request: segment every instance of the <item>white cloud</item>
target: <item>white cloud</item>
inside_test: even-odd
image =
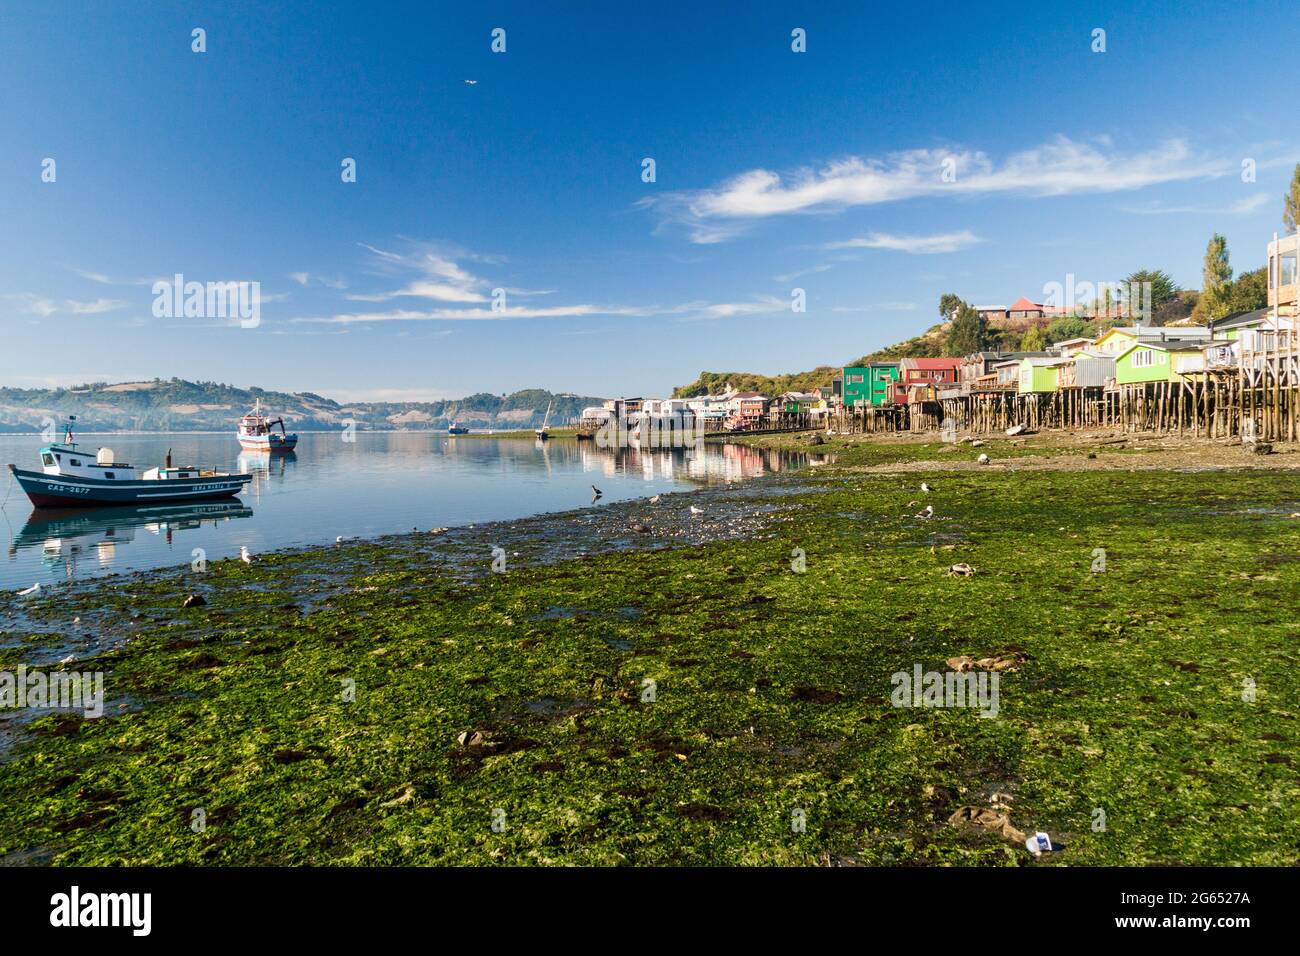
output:
[[[127,278],[115,277],[99,272],[74,268],[74,272],[82,278],[101,284],[119,286],[150,286],[158,279],[152,278]]]
[[[1236,168],[1232,162],[1195,155],[1183,139],[1171,139],[1140,153],[1118,154],[1103,140],[1085,144],[1060,135],[1049,143],[1013,154],[999,165],[984,152],[967,150],[918,149],[894,153],[881,158],[850,157],[829,162],[819,168],[805,167],[785,176],[761,167],[745,171],[711,189],[673,193],[641,204],[655,207],[666,221],[685,226],[692,243],[716,243],[740,234],[747,223],[774,216],[816,212],[827,212],[930,196],[968,197],[1001,194],[1049,196],[1134,190],[1157,184],[1220,176]]]
[[[834,313],[869,313],[880,312],[913,311],[918,310],[918,304],[913,302],[881,302],[883,303],[870,304],[859,306],[833,306],[830,311]]]
[[[1270,194],[1259,192],[1222,206],[1197,206],[1193,205],[1173,206],[1156,201],[1135,206],[1119,207],[1121,211],[1134,214],[1145,215],[1180,214],[1225,215],[1242,215],[1254,212],[1276,201],[1280,204],[1280,199]]]
[[[362,243],[363,247],[370,251],[388,271],[403,272],[414,272],[417,276],[398,289],[366,294],[359,293],[347,295],[351,301],[380,302],[400,298],[423,298],[441,302],[466,303],[479,303],[488,301],[486,291],[490,283],[465,269],[452,257],[425,246],[408,253],[395,253]]]
[[[28,312],[44,318],[54,315],[91,315],[100,314],[123,308],[129,304],[125,301],[102,298],[88,301],[68,299],[58,300],[27,293],[6,296],[23,304]]]
[[[398,309],[386,311],[343,313],[327,316],[291,318],[290,323],[306,324],[343,324],[421,321],[500,321],[539,318],[612,317],[660,317],[690,320],[734,317],[742,315],[774,314],[790,311],[790,300],[771,296],[762,296],[750,300],[731,302],[713,302],[698,300],[670,306],[604,306],[589,304],[564,305],[543,308],[512,306],[499,310],[486,307],[443,308],[427,310]]]
[[[898,251],[914,254],[934,254],[954,252],[985,241],[967,230],[957,232],[925,236],[901,236],[882,233],[872,233],[865,237],[827,244],[826,249],[852,249],[865,248]]]
[[[333,278],[314,274],[304,271],[288,273],[288,278],[300,285],[306,287],[315,284],[329,288],[339,290],[347,288],[346,283],[340,278]]]
[[[342,324],[401,321],[499,321],[532,318],[550,318],[605,315],[632,314],[623,309],[605,308],[588,304],[545,308],[531,308],[510,306],[499,310],[489,308],[451,308],[427,310],[414,310],[404,309],[376,312],[342,313],[327,317],[304,317],[291,320],[296,323],[329,323]]]

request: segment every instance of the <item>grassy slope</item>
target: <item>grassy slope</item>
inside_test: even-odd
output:
[[[1298,628],[1290,609],[1300,588],[1300,525],[1293,477],[1271,473],[947,473],[933,502],[946,521],[904,519],[917,495],[914,476],[818,473],[821,494],[772,500],[782,511],[769,540],[577,560],[459,583],[372,544],[373,567],[350,592],[302,618],[276,610],[286,595],[241,585],[301,581],[329,566],[331,551],[270,557],[251,567],[230,561],[208,572],[220,595],[208,609],[171,612],[110,661],[109,688],[153,703],[98,722],[43,718],[45,737],[17,754],[0,775],[0,853],[43,847],[60,863],[813,863],[833,858],[872,863],[1025,864],[1029,855],[994,837],[948,827],[947,815],[998,790],[1015,796],[1013,823],[1066,842],[1062,863],[1295,863],[1300,804],[1296,773]],[[919,664],[939,671],[953,654],[985,655],[1015,643],[1031,660],[1001,681],[1001,715],[891,708],[889,674]],[[178,606],[186,581],[120,582],[98,598],[123,610]],[[468,728],[487,732],[490,747],[460,748],[454,737]],[[946,566],[967,560],[980,571],[970,580],[948,577]],[[208,811],[207,832],[187,829],[194,806]],[[807,574],[789,570],[792,548],[807,551]],[[1089,572],[1095,547],[1107,549],[1107,573]],[[341,678],[357,680],[356,703],[340,701]],[[807,810],[807,833],[790,832],[793,808]],[[1094,807],[1107,811],[1107,832],[1090,830]],[[658,682],[654,703],[639,700],[644,678]],[[1242,702],[1243,678],[1257,682],[1258,701]],[[506,810],[505,832],[490,829],[492,808]],[[573,617],[543,613],[554,606],[582,611]]]

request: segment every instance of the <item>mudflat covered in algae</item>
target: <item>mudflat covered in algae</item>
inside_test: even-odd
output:
[[[920,865],[1295,864],[1300,858],[1300,620],[1300,484],[1286,468],[1175,470],[1114,445],[1095,452],[1105,469],[1057,469],[1044,459],[1078,452],[1000,442],[951,452],[934,445],[831,441],[826,464],[738,486],[499,524],[214,563],[205,571],[137,574],[5,602],[0,669],[20,664],[105,671],[106,710],[99,720],[62,712],[9,723],[0,742],[0,857],[12,864],[673,864]],[[970,707],[895,707],[893,674],[951,671],[958,658],[1003,660],[995,718]],[[1048,831],[1058,849],[1037,859],[994,828],[960,824],[971,809],[992,809],[1020,832]]]

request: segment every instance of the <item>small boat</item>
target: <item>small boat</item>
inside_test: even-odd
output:
[[[237,435],[242,448],[254,451],[284,452],[293,451],[298,441],[298,435],[294,433],[287,433],[282,418],[270,420],[261,412],[259,397],[253,410],[241,418],[238,424]],[[273,430],[278,424],[282,434],[275,435]]]
[[[548,406],[544,418],[543,425],[539,428],[535,429],[535,435],[538,440],[545,441],[549,439],[548,425],[549,421],[549,417],[551,410],[551,402],[548,401]]]
[[[453,422],[449,424],[447,431],[449,435],[460,435],[469,433],[469,428],[462,426],[457,422]]]
[[[115,461],[113,449],[100,447],[93,456],[75,442],[69,425],[63,441],[40,449],[42,472],[30,471],[9,465],[14,478],[36,507],[54,507],[167,503],[227,498],[238,495],[252,478],[251,474],[227,474],[191,466],[172,467],[170,449],[162,467],[151,468],[138,475],[135,466]]]

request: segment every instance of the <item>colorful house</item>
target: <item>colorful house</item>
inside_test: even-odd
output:
[[[870,368],[865,366],[851,366],[842,368],[840,385],[841,389],[840,394],[844,408],[862,407],[870,405]]]
[[[1019,394],[1054,392],[1058,387],[1058,368],[1068,360],[1058,357],[1027,357],[1020,360],[1017,371],[1018,379],[1018,386],[1017,390]]]
[[[1202,326],[1171,326],[1167,327],[1115,326],[1099,336],[1090,349],[1117,356],[1129,348],[1140,339],[1173,339],[1177,340],[1198,339],[1207,342],[1214,336],[1213,328]]]
[[[959,369],[963,360],[959,358],[903,358],[898,364],[898,379],[890,384],[889,401],[895,404],[907,404],[910,393],[919,392],[925,400],[932,400],[938,387],[956,382]]]
[[[768,405],[768,399],[757,392],[738,392],[731,396],[726,403],[728,414],[727,423],[734,428],[748,428],[757,427],[766,413]]]
[[[1115,375],[1117,384],[1121,385],[1168,381],[1183,382],[1186,373],[1201,372],[1204,368],[1204,351],[1209,342],[1199,338],[1183,340],[1167,339],[1151,339],[1143,337],[1115,357]]]
[[[845,408],[885,405],[889,400],[889,385],[899,377],[899,363],[889,362],[876,362],[865,366],[843,367],[841,377],[842,398]]]
[[[1115,360],[1113,355],[1093,350],[1084,350],[1070,356],[1057,367],[1057,390],[1080,388],[1105,388],[1115,379]]]
[[[795,415],[808,414],[817,406],[821,399],[819,393],[806,393],[794,391],[789,391],[781,395],[778,402],[774,403],[774,408],[778,408],[785,414]]]

